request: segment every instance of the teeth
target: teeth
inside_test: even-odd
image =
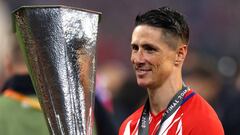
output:
[[[144,68],[135,68],[136,71],[142,71],[140,72],[145,71],[143,72],[147,71],[150,71],[150,69]]]
[[[147,71],[147,69],[139,69],[137,70],[143,71]]]
[[[146,72],[148,71],[143,69],[139,69],[137,71],[142,72]]]

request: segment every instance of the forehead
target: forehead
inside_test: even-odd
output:
[[[162,42],[162,29],[160,28],[155,27],[147,25],[139,25],[135,27],[132,34],[132,44],[145,44],[143,43],[148,42],[152,43],[151,42],[155,43],[156,42],[160,42],[158,43]]]
[[[147,25],[139,25],[135,27],[133,31],[133,34],[137,34],[139,36],[156,35],[160,36],[162,33],[162,29],[160,28],[155,27]]]
[[[163,44],[174,50],[176,50],[178,45],[182,43],[180,39],[177,37],[168,32],[163,28],[162,28],[151,26],[145,24],[143,25],[139,25],[134,28],[132,35],[132,40],[131,44]]]

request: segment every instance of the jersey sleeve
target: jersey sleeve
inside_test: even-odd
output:
[[[194,127],[190,133],[190,135],[224,135],[224,131],[221,125],[212,123],[213,124],[205,124],[207,123],[203,124],[205,125],[199,124],[199,126]]]
[[[221,123],[216,113],[212,107],[199,95],[198,94],[194,94],[196,95],[190,99],[192,100],[190,100],[184,104],[183,108],[185,117],[184,119],[183,128],[183,134],[194,135],[224,135],[224,131]]]
[[[136,111],[132,114],[125,120],[124,121],[121,125],[119,129],[119,135],[128,135],[132,134],[132,133],[136,127],[138,123],[139,118],[140,118],[143,108],[143,106],[141,107]]]
[[[129,121],[125,120],[120,127],[119,129],[119,135],[124,135],[125,130],[128,130],[128,129],[126,129],[126,125],[127,125],[127,123],[129,123]],[[130,129],[129,129],[130,130]]]
[[[213,114],[209,114],[205,113],[206,117],[203,117],[199,116],[199,118],[194,122],[194,126],[193,126],[191,131],[190,134],[191,135],[224,135],[224,131],[222,125],[220,121],[217,117],[217,115]]]

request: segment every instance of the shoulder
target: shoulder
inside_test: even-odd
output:
[[[144,106],[141,106],[140,108],[133,113],[127,118],[125,119],[121,125],[120,129],[119,130],[119,135],[123,135],[125,131],[125,130],[129,130],[129,132],[133,130],[137,125],[138,124],[138,120],[140,119],[142,112]]]
[[[185,109],[185,113],[189,113],[194,116],[197,115],[197,116],[208,117],[214,117],[218,118],[217,114],[216,113],[213,108],[209,105],[207,101],[200,96],[199,94],[195,93],[195,95],[187,102],[183,105],[183,109]]]
[[[187,96],[190,95],[194,95],[185,102],[184,103],[181,108],[182,108],[183,112],[186,114],[192,114],[189,117],[197,115],[199,116],[203,115],[204,116],[208,116],[210,115],[214,117],[217,117],[217,115],[213,108],[209,105],[207,101],[204,99],[198,94],[191,90],[188,94]]]
[[[197,116],[195,114],[195,116],[199,118],[196,118],[194,123],[192,123],[191,132],[194,135],[198,135],[202,134],[207,135],[224,135],[224,132],[223,127],[218,117],[215,112],[206,111],[205,113],[202,113]]]
[[[184,104],[182,110],[183,108],[184,118],[184,123],[188,131],[195,134],[193,135],[203,134],[208,135],[208,134],[220,135],[224,134],[223,128],[221,123],[215,111],[214,110],[200,95],[196,94]]]

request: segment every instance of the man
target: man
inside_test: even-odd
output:
[[[0,134],[9,135],[30,135],[34,134],[39,135],[45,135],[49,134],[46,121],[45,120],[39,104],[33,87],[31,81],[30,77],[28,76],[27,69],[23,60],[20,49],[19,45],[15,41],[15,44],[9,44],[7,48],[6,53],[8,57],[5,61],[4,72],[11,76],[5,82],[3,86],[0,90],[0,126]]]
[[[9,36],[8,36],[11,32],[10,28],[11,24],[10,22],[11,22],[9,17],[8,16],[8,12],[7,7],[4,1],[2,0],[0,0],[0,64],[1,62],[0,67],[0,88],[3,84],[3,82],[6,78],[6,76],[4,72],[2,72],[4,67],[3,68],[3,64],[2,64],[5,58],[5,51],[7,46],[11,41],[10,39],[9,41]]]
[[[135,27],[132,34],[131,44],[132,48],[131,59],[136,75],[138,85],[147,88],[148,95],[148,99],[144,105],[126,119],[122,124],[119,131],[119,135],[179,135],[223,135],[224,133],[222,126],[215,112],[206,101],[184,84],[182,80],[182,68],[187,52],[189,36],[189,28],[182,15],[176,11],[166,7],[162,7],[162,8],[151,10],[143,14],[136,17]]]
[[[8,21],[10,16],[3,5],[1,0],[0,2],[0,33],[1,37],[0,52],[1,50],[0,57],[0,77],[4,80],[4,84],[0,86],[0,131],[0,135],[45,135],[49,134],[47,126],[43,116],[43,112],[41,110],[32,85],[30,77],[28,76],[28,72],[21,53],[20,48],[16,40],[15,36],[12,32],[10,28],[10,21]]]

